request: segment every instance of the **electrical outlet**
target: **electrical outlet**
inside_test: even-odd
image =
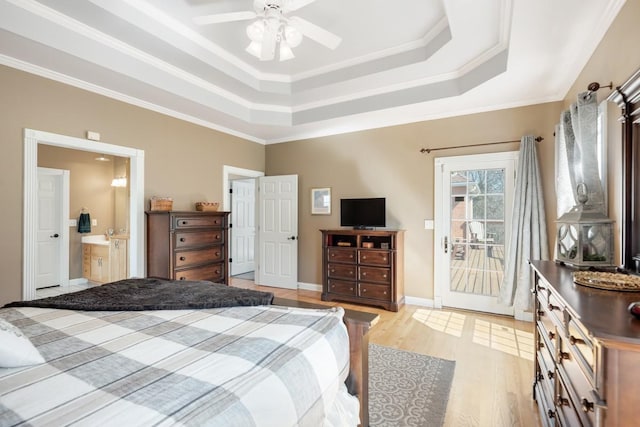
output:
[[[433,230],[434,228],[434,221],[432,220],[425,220],[424,223],[424,228],[429,230]]]
[[[97,219],[92,219],[91,221],[91,225],[93,226],[97,226],[98,224]]]
[[[71,227],[76,227],[77,225],[77,219],[73,218],[74,219],[69,219],[69,221],[68,226]]]

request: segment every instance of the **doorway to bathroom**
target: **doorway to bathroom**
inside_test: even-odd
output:
[[[75,150],[102,153],[106,155],[128,158],[130,172],[129,183],[129,277],[144,276],[144,217],[142,213],[144,209],[144,151],[129,147],[120,146],[101,142],[29,129],[24,129],[24,184],[23,191],[24,201],[23,216],[23,293],[22,298],[27,300],[36,298],[36,285],[37,265],[39,261],[37,246],[38,196],[38,145],[42,144]],[[61,278],[63,284],[68,284],[69,276]],[[64,227],[61,233],[66,233],[68,238],[69,227]],[[70,250],[67,245],[66,251]]]

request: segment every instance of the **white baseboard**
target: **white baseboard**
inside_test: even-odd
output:
[[[322,285],[316,284],[306,283],[302,282],[298,282],[298,289],[305,290],[320,292],[322,291]]]
[[[434,308],[435,306],[434,300],[416,297],[409,296],[405,296],[405,304],[411,305],[424,306],[422,307]]]

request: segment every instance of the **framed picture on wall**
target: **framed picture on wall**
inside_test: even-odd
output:
[[[331,215],[331,188],[311,188],[311,215]]]

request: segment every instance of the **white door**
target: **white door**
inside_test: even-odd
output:
[[[436,211],[435,216],[435,262],[436,300],[441,297],[441,305],[451,307],[501,314],[513,315],[513,308],[501,305],[497,301],[504,274],[504,264],[509,232],[518,152],[435,158]]]
[[[38,168],[37,220],[36,241],[37,250],[36,279],[36,289],[54,286],[66,285],[68,280],[68,269],[64,264],[68,259],[68,248],[65,244],[68,231],[63,220],[63,204],[65,188],[65,172],[68,178],[68,171],[44,168]]]
[[[254,271],[255,235],[255,187],[256,183],[255,179],[244,179],[242,180],[233,180],[231,183],[232,194],[231,192],[231,222],[232,226],[230,247],[231,251],[231,276]]]
[[[259,227],[258,231],[259,249],[259,261],[256,267],[255,282],[262,285],[293,289],[297,288],[298,219],[298,194],[297,175],[286,175],[282,176],[270,176],[258,178],[259,206]]]

